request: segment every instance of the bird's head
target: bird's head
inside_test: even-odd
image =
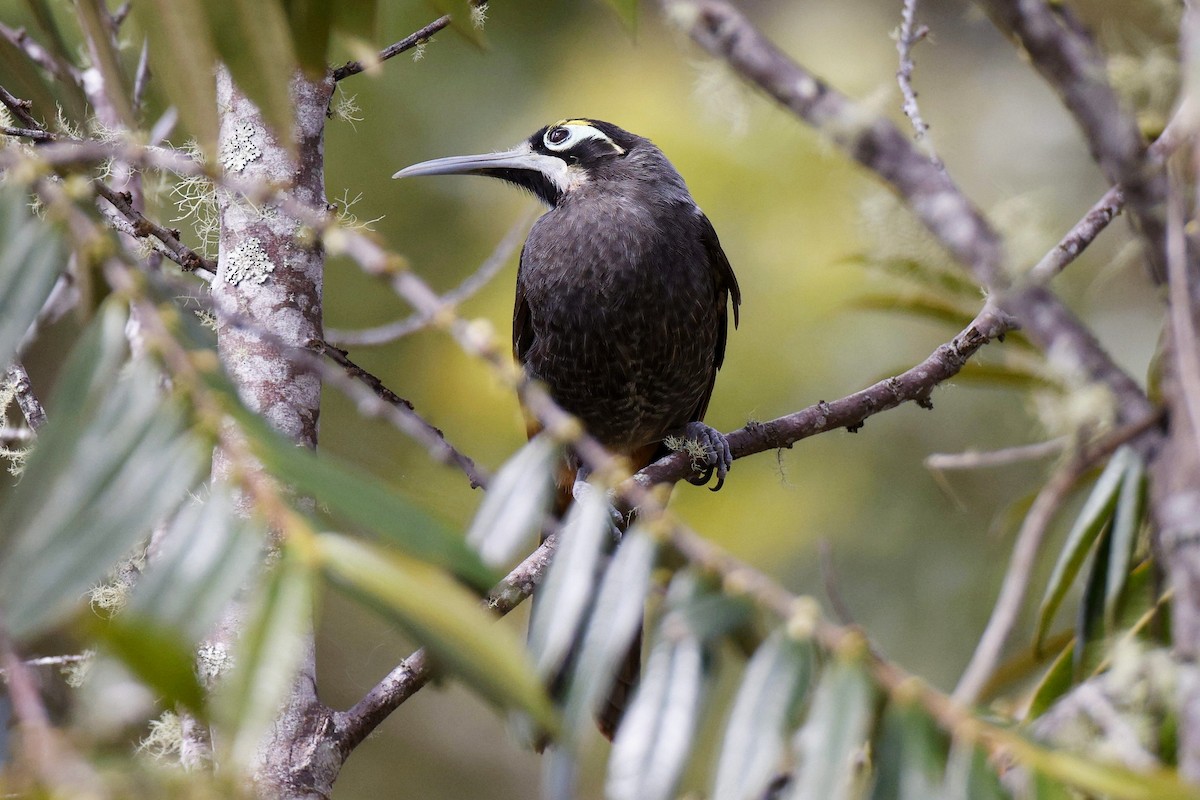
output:
[[[429,175],[466,174],[496,177],[529,190],[553,208],[571,193],[586,185],[600,181],[610,181],[625,174],[643,172],[649,161],[667,163],[653,144],[610,123],[587,119],[566,119],[542,128],[517,146],[507,151],[477,155],[445,157],[416,164],[394,173],[394,178]]]

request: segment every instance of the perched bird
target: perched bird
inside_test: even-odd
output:
[[[699,442],[707,456],[706,471],[692,482],[707,483],[715,471],[718,490],[733,460],[725,436],[702,423],[726,349],[730,303],[736,327],[741,291],[711,223],[695,203],[681,175],[652,142],[604,121],[567,119],[545,127],[511,150],[489,154],[441,158],[404,168],[393,177],[466,174],[496,177],[532,192],[551,208],[531,228],[519,262],[513,323],[513,352],[529,375],[545,384],[555,401],[582,421],[589,433],[615,453],[626,456],[636,471],[666,453],[663,439],[672,434]],[[633,651],[600,728],[611,737],[623,707],[622,688],[629,690],[640,662],[640,646]],[[560,489],[568,500],[579,469],[576,464]]]

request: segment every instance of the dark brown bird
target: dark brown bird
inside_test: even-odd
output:
[[[493,154],[443,158],[407,167],[393,177],[469,173],[499,178],[531,191],[550,207],[531,229],[519,263],[513,324],[513,346],[516,357],[532,377],[544,383],[560,406],[580,418],[589,432],[612,451],[627,457],[636,471],[667,452],[662,440],[672,434],[698,441],[708,455],[705,473],[692,481],[706,484],[715,471],[719,489],[733,459],[725,436],[702,423],[725,352],[731,300],[736,327],[741,291],[712,225],[693,200],[682,177],[653,143],[604,121],[569,118],[539,130],[514,149]],[[600,724],[611,737],[641,660],[638,646]],[[562,488],[567,498],[577,475],[572,473]]]

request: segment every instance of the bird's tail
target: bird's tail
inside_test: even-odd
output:
[[[642,639],[643,630],[640,625],[615,677],[614,683],[602,709],[598,711],[596,719],[599,730],[610,741],[614,738],[625,712],[630,704],[641,675]]]

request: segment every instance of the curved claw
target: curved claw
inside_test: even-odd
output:
[[[683,431],[684,436],[697,442],[703,447],[707,456],[706,468],[703,473],[686,479],[694,485],[706,485],[715,473],[718,482],[709,490],[716,492],[720,490],[732,464],[733,458],[728,439],[725,435],[713,428],[699,421],[687,423]]]

